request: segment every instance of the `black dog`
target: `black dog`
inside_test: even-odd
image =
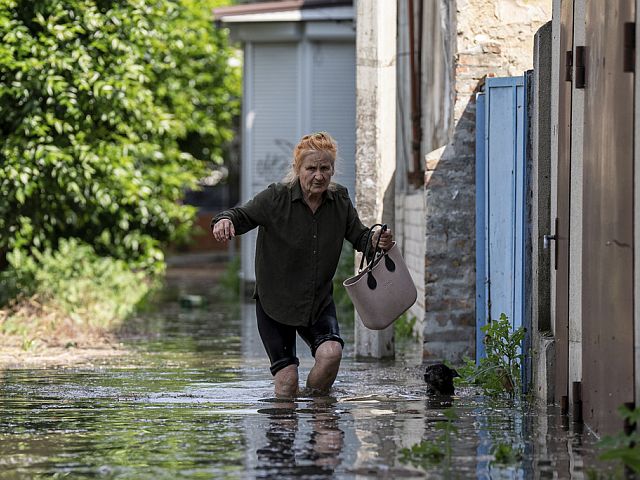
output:
[[[432,395],[455,395],[453,378],[460,376],[456,370],[451,368],[441,363],[426,366],[424,377],[424,379],[427,385],[427,394]]]

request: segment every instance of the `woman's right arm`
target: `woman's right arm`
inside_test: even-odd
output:
[[[268,213],[273,202],[274,190],[271,185],[270,187],[259,193],[251,200],[242,206],[229,209],[222,212],[215,216],[211,222],[211,229],[213,234],[217,241],[224,241],[247,232],[258,226],[266,224],[268,220],[267,211]]]

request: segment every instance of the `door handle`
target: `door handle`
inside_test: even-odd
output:
[[[552,235],[548,234],[543,235],[543,249],[548,250],[550,246],[550,242],[553,241],[555,242],[554,247],[554,269],[557,270],[558,268],[558,219],[556,216],[555,223],[555,231],[556,233]]]
[[[557,236],[555,235],[549,235],[545,234],[543,237],[543,247],[546,251],[549,247],[550,243],[550,241],[555,241],[557,240]]]

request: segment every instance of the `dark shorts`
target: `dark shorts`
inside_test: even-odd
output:
[[[324,309],[315,323],[309,326],[291,326],[280,323],[268,316],[262,307],[260,301],[256,298],[256,309],[258,329],[262,341],[271,363],[270,369],[273,376],[282,369],[292,364],[299,365],[299,360],[296,355],[296,331],[310,348],[314,358],[317,348],[326,341],[338,341],[344,348],[344,341],[340,338],[335,305],[333,301]]]

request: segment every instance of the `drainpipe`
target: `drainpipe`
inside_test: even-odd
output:
[[[422,0],[418,0],[418,36],[416,40],[414,8],[414,0],[408,0],[409,39],[410,59],[411,95],[411,105],[412,137],[411,148],[413,163],[413,170],[408,173],[408,180],[410,184],[416,187],[422,187],[424,184],[424,174],[421,163],[421,151],[422,131],[421,122],[422,118],[421,105],[421,89],[422,55],[423,17],[423,4]]]

